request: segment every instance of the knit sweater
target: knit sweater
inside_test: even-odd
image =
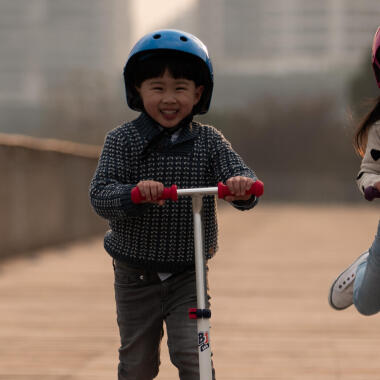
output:
[[[152,203],[134,204],[131,200],[131,190],[141,180],[152,180],[161,182],[166,187],[176,184],[180,188],[192,188],[214,186],[220,181],[225,182],[228,178],[239,175],[256,179],[255,174],[246,165],[219,131],[212,127],[191,121],[187,123],[177,132],[178,136],[173,143],[171,138],[163,136],[162,129],[147,115],[143,113],[137,119],[116,128],[107,134],[98,165],[90,186],[90,195],[91,203],[96,212],[109,221],[110,229],[105,235],[104,244],[106,250],[113,258],[128,262],[130,265],[163,272],[174,272],[183,270],[194,265],[194,245],[191,197],[181,197],[175,202],[168,199],[162,207]],[[204,196],[203,201],[203,209],[202,216],[204,232],[204,250],[206,259],[211,258],[217,250],[217,226],[215,196]],[[235,208],[245,211],[255,206],[258,200],[253,196],[247,201],[232,202]]]
[[[375,183],[380,182],[380,123],[379,121],[369,128],[367,143],[365,154],[361,163],[360,171],[356,179],[359,189],[363,194],[366,187],[374,186]]]

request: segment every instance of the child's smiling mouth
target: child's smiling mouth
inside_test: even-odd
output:
[[[160,112],[164,119],[168,120],[169,121],[176,119],[179,111],[177,110],[160,110]]]
[[[161,110],[161,113],[171,115],[171,114],[175,114],[179,111],[177,110]]]

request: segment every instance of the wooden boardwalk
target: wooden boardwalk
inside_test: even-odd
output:
[[[254,211],[244,214],[227,207],[220,211],[220,251],[210,263],[210,283],[213,313],[211,338],[218,380],[337,380],[380,380],[380,316],[362,317],[352,308],[339,312],[330,309],[327,302],[329,285],[336,275],[370,244],[379,218],[378,205],[372,204],[345,208],[337,206],[318,207],[286,205],[267,205],[263,203]],[[118,336],[116,324],[111,260],[104,252],[101,238],[39,252],[37,256],[0,263],[0,380],[100,380],[116,379]],[[166,344],[163,344],[161,370],[157,380],[177,379],[176,369],[169,363]]]

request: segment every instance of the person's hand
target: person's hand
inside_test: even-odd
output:
[[[140,202],[143,203],[153,203],[157,204],[161,206],[165,203],[165,200],[158,200],[161,196],[163,192],[164,189],[164,185],[160,182],[155,181],[151,180],[147,180],[145,181],[141,181],[136,185],[138,188],[142,197],[146,198]]]
[[[232,195],[229,195],[224,198],[226,201],[230,202],[238,200],[247,200],[251,198],[251,194],[246,194],[246,193],[251,187],[254,182],[255,181],[251,178],[240,176],[230,177],[226,182],[226,186],[227,185]]]
[[[378,183],[377,181],[374,185],[375,188],[379,191],[380,191],[380,180]]]

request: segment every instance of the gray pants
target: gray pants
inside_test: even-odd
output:
[[[353,298],[355,306],[360,313],[364,315],[372,315],[380,311],[380,220],[379,222],[377,232],[377,234],[369,251],[369,255],[367,261],[360,264],[357,270],[354,285],[354,293]]]
[[[160,345],[163,335],[163,325],[165,321],[168,338],[168,347],[171,361],[178,368],[180,380],[199,380],[198,349],[198,338],[196,320],[188,318],[188,308],[196,308],[196,293],[195,270],[190,270],[170,276],[166,281],[161,281],[156,273],[130,267],[125,263],[114,260],[115,294],[117,310],[117,319],[119,327],[121,342],[119,353],[118,380],[151,380],[157,376],[160,363]]]

